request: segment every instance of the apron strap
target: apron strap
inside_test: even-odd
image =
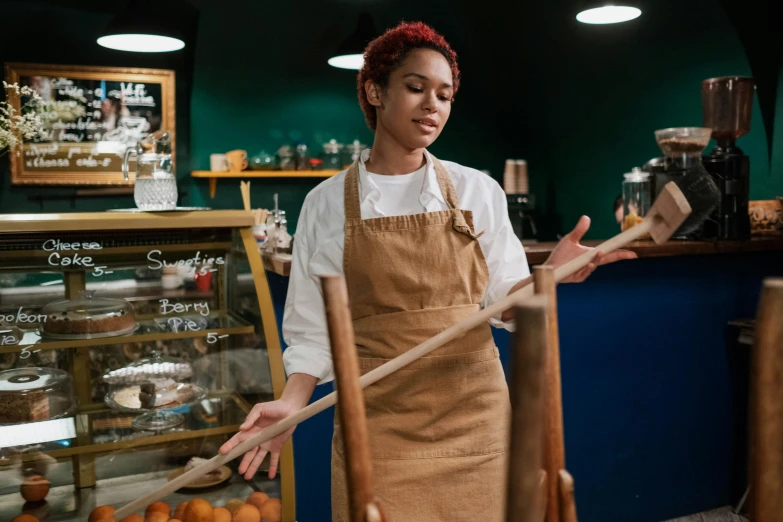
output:
[[[346,224],[351,220],[361,220],[361,213],[359,191],[359,179],[358,158],[348,170],[346,176],[344,184],[344,198],[345,214]]]
[[[459,209],[459,199],[450,177],[446,169],[438,159],[431,155],[430,154],[437,177],[438,182],[443,195],[450,209]]]
[[[344,186],[344,196],[345,216],[346,220],[361,219],[361,213],[359,187],[359,177],[358,158],[348,170],[346,176]],[[430,155],[436,174],[439,185],[445,200],[450,209],[459,209],[459,199],[450,177],[446,169],[438,159]]]

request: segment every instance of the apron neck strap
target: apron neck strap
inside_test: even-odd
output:
[[[359,186],[359,160],[357,159],[348,170],[346,175],[344,187],[344,196],[345,214],[346,220],[353,219],[361,219],[361,210]],[[440,188],[446,202],[450,209],[459,209],[459,200],[455,188],[447,171],[440,161],[430,154]]]

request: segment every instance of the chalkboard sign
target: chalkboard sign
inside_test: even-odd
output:
[[[131,159],[130,181],[125,181],[122,174],[122,161],[125,150],[149,134],[159,130],[168,130],[175,144],[175,71],[149,69],[47,65],[8,63],[5,67],[5,81],[31,87],[42,97],[45,107],[43,114],[45,136],[36,140],[27,140],[10,153],[13,184],[76,185],[133,185],[135,165]],[[26,102],[24,98],[10,101],[18,108]]]

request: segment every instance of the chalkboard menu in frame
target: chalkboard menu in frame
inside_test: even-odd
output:
[[[125,150],[149,134],[159,130],[167,130],[172,136],[172,156],[176,142],[175,117],[175,71],[154,69],[7,63],[5,67],[5,81],[31,87],[43,98],[45,108],[44,117],[45,137],[37,141],[27,140],[10,152],[12,185],[134,185],[135,162],[131,160],[129,181],[125,181],[122,172],[122,161]],[[10,98],[17,109],[27,101]]]

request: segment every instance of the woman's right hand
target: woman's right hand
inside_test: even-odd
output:
[[[269,402],[259,403],[254,406],[241,426],[239,431],[219,449],[220,454],[226,454],[241,443],[265,428],[295,413],[301,408],[295,407],[292,403],[285,400],[276,400]],[[288,430],[250,450],[245,454],[239,466],[239,472],[248,480],[254,476],[267,454],[271,454],[271,459],[268,476],[271,480],[275,477],[279,461],[280,453],[284,444],[291,436],[295,429],[295,425]]]

